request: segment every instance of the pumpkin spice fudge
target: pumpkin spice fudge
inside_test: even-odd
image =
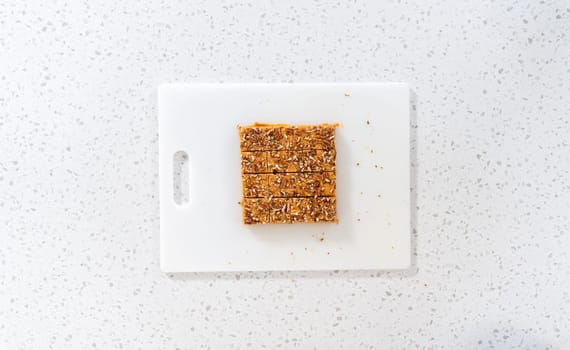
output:
[[[336,167],[335,130],[338,124],[303,125],[268,124],[256,123],[249,126],[238,126],[240,143],[243,201],[243,224],[253,224],[314,222],[337,222],[336,209]]]

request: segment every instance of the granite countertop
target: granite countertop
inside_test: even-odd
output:
[[[189,3],[160,1],[45,2],[33,3],[9,0],[0,3],[0,335],[0,349],[162,349],[235,348],[512,349],[564,349],[570,341],[570,138],[570,9],[568,1],[399,2],[327,1]],[[353,271],[166,275],[159,271],[156,86],[161,82],[235,82],[403,81],[409,83],[414,96],[412,106],[414,267],[404,272]]]

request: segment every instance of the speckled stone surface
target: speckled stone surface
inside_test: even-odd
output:
[[[350,1],[210,3],[157,1],[131,2],[30,2],[0,1],[0,349],[172,349],[229,348],[512,349],[566,349],[570,341],[570,5],[567,1],[382,2],[377,4]],[[414,250],[414,268],[404,272],[332,272],[163,275],[159,270],[156,84],[173,81],[237,82],[405,81],[413,88]]]

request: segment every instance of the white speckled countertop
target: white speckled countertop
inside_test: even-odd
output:
[[[570,341],[570,37],[570,4],[566,1],[477,1],[459,4],[453,1],[385,2],[374,4],[355,1],[276,2],[266,1],[215,4],[159,1],[129,2],[28,2],[7,0],[0,3],[0,349],[155,349],[254,348],[507,349],[564,349]],[[405,272],[331,272],[162,275],[158,265],[157,132],[156,85],[168,81],[234,82],[407,81],[413,90],[414,246],[414,268]]]

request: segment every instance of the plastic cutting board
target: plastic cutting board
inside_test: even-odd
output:
[[[406,269],[410,263],[410,171],[409,148],[409,87],[401,83],[357,83],[353,84],[165,84],[158,88],[160,208],[160,268],[166,272],[285,270],[382,269]],[[337,208],[339,223],[267,225],[242,225],[240,155],[237,125],[248,125],[254,122],[300,124],[341,123],[336,135],[337,161]],[[180,150],[188,155],[188,171],[187,202],[179,204],[174,200],[174,156]]]

